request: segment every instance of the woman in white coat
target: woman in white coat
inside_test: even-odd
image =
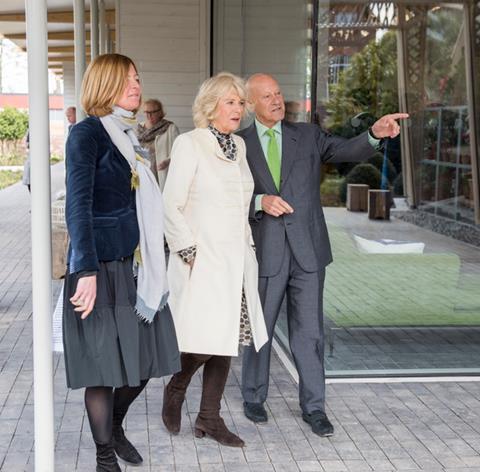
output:
[[[268,339],[257,288],[258,282],[258,270],[248,216],[254,184],[246,159],[245,145],[242,138],[232,134],[239,126],[245,111],[245,90],[243,80],[225,71],[205,81],[200,88],[193,106],[195,129],[178,137],[173,145],[169,174],[164,191],[166,238],[171,252],[168,270],[170,293],[169,301],[174,319],[181,356],[182,371],[174,375],[165,389],[162,416],[167,429],[175,435],[180,431],[181,409],[189,382],[196,371],[204,364],[202,397],[199,413],[195,423],[195,435],[202,438],[206,433],[224,445],[242,447],[245,442],[227,429],[220,415],[220,404],[230,365],[231,356],[237,356],[239,344],[254,344],[257,352]]]

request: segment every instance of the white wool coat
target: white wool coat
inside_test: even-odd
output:
[[[175,325],[180,351],[193,353],[236,356],[238,352],[242,286],[245,291],[254,344],[257,352],[268,338],[258,292],[258,268],[248,216],[254,185],[252,176],[246,160],[246,148],[242,138],[233,135],[238,150],[235,162],[226,158],[216,138],[208,129],[198,128],[177,137],[173,146],[169,171],[164,190],[165,218],[165,232],[170,251],[168,274],[170,293],[169,302]],[[195,245],[197,252],[193,268],[183,262],[177,252]]]

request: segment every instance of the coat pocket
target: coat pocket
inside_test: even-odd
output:
[[[120,252],[120,239],[121,235],[119,229],[119,219],[116,217],[93,217],[93,227],[97,256],[100,261],[108,261],[115,260]]]
[[[188,268],[189,270],[188,277],[189,281],[191,281],[193,276],[196,272],[197,266],[198,268],[199,255],[199,251],[198,244],[195,245],[196,251],[195,256],[193,260],[193,264]]]

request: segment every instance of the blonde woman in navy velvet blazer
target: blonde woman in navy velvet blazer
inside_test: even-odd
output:
[[[66,146],[66,220],[71,242],[68,255],[68,266],[64,290],[63,334],[67,385],[71,388],[85,388],[85,403],[93,438],[96,446],[97,472],[120,472],[117,455],[127,464],[140,465],[143,458],[125,436],[122,424],[130,405],[142,391],[150,378],[176,373],[180,366],[174,326],[168,305],[156,313],[148,324],[138,314],[136,308],[137,284],[133,270],[133,255],[139,243],[141,228],[137,216],[136,191],[132,184],[134,175],[126,158],[114,144],[101,119],[109,117],[109,123],[119,123],[122,118],[114,114],[119,110],[131,115],[140,105],[141,88],[135,66],[129,58],[116,54],[106,54],[96,58],[87,68],[82,87],[82,104],[89,116],[71,129]],[[163,249],[163,234],[158,243]]]

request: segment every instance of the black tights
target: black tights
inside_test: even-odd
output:
[[[106,444],[110,442],[112,435],[112,428],[121,426],[121,425],[130,405],[146,386],[148,380],[143,380],[139,386],[135,387],[124,386],[120,388],[104,387],[87,387],[85,390],[85,404],[94,441],[99,444]]]

